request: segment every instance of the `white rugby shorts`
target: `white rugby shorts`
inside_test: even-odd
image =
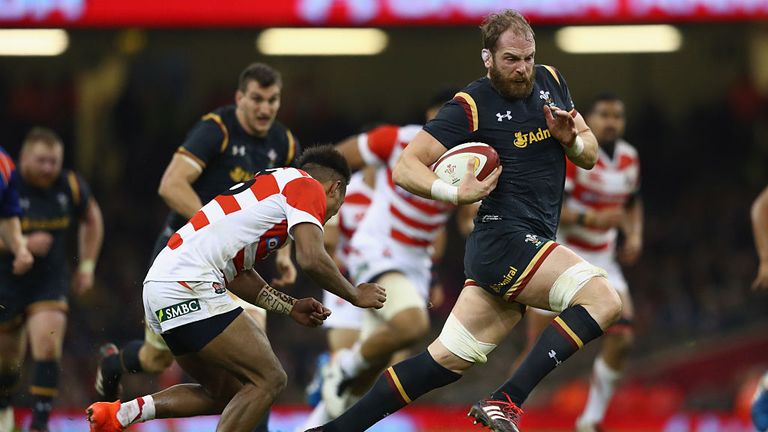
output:
[[[216,282],[187,282],[145,281],[143,291],[143,298],[145,313],[145,319],[149,327],[156,333],[164,333],[171,329],[232,311],[238,307],[237,302],[230,296],[222,283]]]

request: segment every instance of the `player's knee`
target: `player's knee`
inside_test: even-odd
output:
[[[424,339],[427,335],[429,331],[429,319],[425,312],[420,309],[413,308],[402,312],[389,323],[392,329],[393,334],[401,341],[402,347],[407,347]]]
[[[276,368],[272,368],[265,376],[264,385],[266,391],[270,394],[272,399],[276,398],[286,387],[288,380],[287,375],[283,368],[279,364]]]
[[[608,285],[607,281],[602,280],[602,286],[603,296],[601,296],[601,304],[606,321],[611,324],[616,323],[621,317],[623,305],[620,297],[617,292]]]
[[[145,344],[141,349],[139,355],[143,371],[152,374],[158,374],[170,367],[174,360],[173,354],[168,350],[161,350],[153,348],[149,345]]]
[[[488,343],[480,341],[466,329],[454,315],[450,314],[444,325],[441,333],[438,339],[445,349],[463,361],[470,363],[464,369],[468,368],[475,363],[486,363],[488,354],[496,348],[496,344]]]

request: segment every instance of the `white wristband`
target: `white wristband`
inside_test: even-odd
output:
[[[95,269],[95,261],[90,259],[86,259],[81,261],[80,262],[78,268],[78,272],[83,273],[93,273]]]
[[[431,189],[431,198],[442,201],[449,202],[453,204],[457,204],[458,200],[458,187],[450,185],[442,180],[437,178],[432,184]]]
[[[576,137],[572,146],[566,149],[566,153],[570,158],[577,157],[583,153],[584,147],[584,143],[582,139],[578,134]]]

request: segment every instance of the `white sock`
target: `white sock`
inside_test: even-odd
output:
[[[362,370],[368,368],[369,364],[362,355],[360,351],[361,343],[357,342],[351,349],[339,351],[337,360],[345,377],[357,377]]]
[[[332,420],[325,409],[325,405],[322,400],[314,409],[310,414],[304,424],[301,428],[297,429],[297,432],[302,432],[306,430],[321,426],[328,422]]]
[[[154,419],[155,417],[155,408],[154,401],[151,395],[147,395],[121,404],[116,416],[121,425],[125,427],[137,422],[142,422]]]
[[[595,361],[588,399],[585,409],[577,422],[579,424],[599,424],[603,419],[617,384],[622,375],[621,371],[617,371],[610,368],[600,355]]]

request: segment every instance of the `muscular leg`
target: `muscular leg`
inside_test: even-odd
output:
[[[563,362],[585,344],[601,335],[603,331],[619,318],[621,311],[621,302],[615,290],[611,289],[604,277],[586,277],[586,282],[571,298],[565,308],[544,331],[520,367],[507,382],[502,385],[491,397],[495,400],[513,401],[518,407],[522,404],[536,385],[552,370]],[[531,279],[527,287],[517,296],[517,301],[530,306],[550,309],[550,296],[553,285],[562,286],[561,276],[574,265],[583,263],[582,259],[566,247],[558,246],[551,252]]]
[[[0,329],[0,430],[14,430],[15,425],[12,407],[10,406],[12,397],[16,391],[20,377],[26,349],[26,334],[22,323],[3,323]]]
[[[490,352],[509,332],[521,318],[522,312],[520,305],[513,303],[506,303],[475,286],[468,286],[463,289],[451,313],[452,317],[466,331],[456,335],[456,326],[450,327],[447,323],[440,337],[430,345],[427,351],[388,368],[371,389],[360,401],[338,418],[323,427],[324,432],[344,431],[348,432],[365,430],[384,417],[402,408],[425,393],[458,380],[463,372],[477,362],[484,362],[486,353]],[[466,341],[467,334],[474,338],[474,343]]]
[[[615,325],[609,328],[602,340],[601,351],[594,363],[588,400],[583,412],[577,421],[577,430],[590,431],[594,430],[594,426],[602,422],[616,387],[624,371],[627,358],[633,344],[634,338],[631,326],[631,320],[633,316],[633,305],[630,297],[626,291],[619,291],[624,306],[621,320]]]
[[[271,348],[265,334],[249,314],[243,312],[220,334],[197,353],[181,356],[177,359],[182,368],[199,381],[200,385],[188,384],[177,385],[153,395],[154,417],[161,418],[191,416],[222,413],[217,431],[250,431],[260,420],[275,398],[285,386],[287,378]],[[120,406],[119,418],[132,420],[139,411],[134,408],[134,400]],[[122,425],[129,424],[123,420]],[[141,421],[150,419],[145,417]]]
[[[57,394],[63,341],[66,329],[67,316],[62,309],[45,309],[35,308],[33,303],[32,311],[29,315],[26,324],[29,337],[32,357],[35,362],[35,366],[30,393],[33,397],[33,406],[31,430],[47,430],[47,426],[53,399]]]
[[[517,356],[510,369],[510,373],[514,373],[522,363],[522,362],[529,353],[535,344],[539,336],[550,323],[555,315],[551,314],[551,312],[529,307],[525,314],[526,336],[526,343],[522,350]]]

